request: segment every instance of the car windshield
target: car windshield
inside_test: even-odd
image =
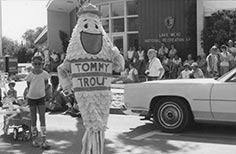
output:
[[[226,73],[220,77],[215,80],[219,81],[223,79],[228,76],[228,77],[232,76],[230,74],[234,75],[233,74],[235,73],[236,69],[234,69]]]

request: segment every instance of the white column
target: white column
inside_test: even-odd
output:
[[[2,55],[2,0],[0,0],[0,58]]]
[[[202,46],[201,45],[201,35],[204,25],[204,0],[197,0],[197,54],[199,55],[204,53],[203,50]]]

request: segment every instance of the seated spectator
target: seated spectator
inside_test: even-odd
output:
[[[191,66],[194,61],[192,58],[192,54],[188,54],[187,58],[184,62],[184,64],[187,63]]]
[[[135,68],[133,63],[130,63],[129,66],[129,71],[127,77],[123,77],[118,79],[118,80],[113,81],[113,83],[132,83],[139,82],[138,73],[137,69]]]
[[[193,72],[190,70],[190,65],[187,63],[185,63],[184,66],[184,70],[182,71],[181,72],[178,78],[179,79],[189,79],[190,78],[190,74]]]
[[[192,62],[191,68],[192,66],[192,71],[190,75],[190,78],[204,78],[204,75],[202,71],[198,66],[198,64],[194,62],[193,64]]]
[[[122,72],[121,72],[119,77],[114,79],[113,79],[112,83],[117,83],[115,82],[120,81],[127,78],[129,72],[129,68],[124,68],[126,69]]]
[[[15,82],[11,82],[7,85],[9,86],[9,90],[7,92],[7,97],[11,98],[12,97],[16,99],[17,99],[17,92],[14,88],[16,83]]]
[[[182,59],[176,54],[172,60],[171,60],[170,75],[171,80],[172,79],[176,79],[180,73],[182,66]]]

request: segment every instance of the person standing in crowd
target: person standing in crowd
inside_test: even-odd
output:
[[[46,47],[43,48],[44,62],[44,69],[49,72],[50,72],[50,52],[48,48]]]
[[[190,76],[190,78],[204,78],[204,75],[201,69],[199,68],[197,63],[195,61],[194,64],[193,62],[191,66],[192,70]]]
[[[164,56],[165,54],[167,58],[169,53],[169,52],[168,48],[167,48],[165,43],[163,42],[161,42],[161,47],[159,49],[157,55],[158,53],[158,57],[162,62],[162,60]]]
[[[175,44],[172,43],[170,46],[169,54],[168,55],[171,60],[174,58],[177,53],[177,49],[175,48]]]
[[[163,55],[162,64],[163,67],[165,71],[164,75],[164,79],[169,79],[170,75],[170,67],[171,63],[169,59],[166,55]]]
[[[228,52],[231,53],[235,58],[236,54],[236,49],[233,45],[233,41],[231,40],[229,40],[228,43]]]
[[[207,65],[205,54],[201,54],[203,55],[199,55],[197,58],[197,63],[199,67],[203,72],[204,75],[206,75],[206,71]]]
[[[147,70],[145,72],[146,76],[147,74],[148,81],[156,80],[161,79],[164,74],[164,69],[160,61],[156,56],[156,50],[154,49],[149,49],[147,54],[149,59],[149,62]]]
[[[220,54],[220,75],[222,75],[228,72],[229,70],[229,66],[230,68],[229,64],[230,58],[230,54],[227,50],[227,46],[226,45],[222,45],[221,47],[221,51],[222,51]]]
[[[42,64],[43,60],[41,56],[34,56],[32,59],[33,70],[26,76],[27,85],[29,90],[28,91],[27,97],[28,99],[28,103],[30,107],[31,117],[31,126],[32,140],[33,138],[32,145],[35,147],[39,147],[40,145],[37,139],[37,112],[39,113],[40,124],[42,141],[41,146],[44,149],[49,149],[50,147],[46,139],[46,131],[45,112],[45,90],[48,85],[49,74],[45,71],[42,68]]]
[[[134,57],[134,51],[132,47],[131,46],[127,52],[127,55],[128,63],[132,62]]]
[[[219,73],[218,70],[219,70],[218,68],[218,64],[217,66],[218,62],[218,59],[216,54],[217,50],[217,48],[218,47],[214,46],[212,48],[211,46],[210,53],[209,55],[208,55],[206,59],[207,63],[207,77],[214,78],[212,77],[217,77]]]
[[[37,46],[34,50],[34,56],[39,56],[43,57],[43,55],[40,50],[39,48],[38,50]]]
[[[57,68],[60,64],[60,57],[59,53],[58,53],[55,51],[54,50],[51,56],[51,71],[53,72],[57,72]]]
[[[190,78],[190,74],[192,73],[190,69],[190,65],[187,63],[185,63],[184,66],[184,71],[183,69],[178,77],[178,79],[189,79]]]
[[[144,56],[144,51],[140,45],[138,52],[137,50],[138,58],[138,68],[137,66],[138,72],[140,75],[144,73],[145,69],[145,56],[144,58],[145,54]]]
[[[188,54],[187,58],[184,62],[184,64],[187,63],[191,66],[194,61],[192,57],[192,54]]]

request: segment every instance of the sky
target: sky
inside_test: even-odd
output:
[[[2,0],[2,36],[5,36],[12,39],[12,40],[17,41],[20,43],[22,39],[22,35],[29,29],[34,29],[37,27],[42,27],[46,25],[47,25],[47,12],[46,5],[48,1],[49,0]]]

